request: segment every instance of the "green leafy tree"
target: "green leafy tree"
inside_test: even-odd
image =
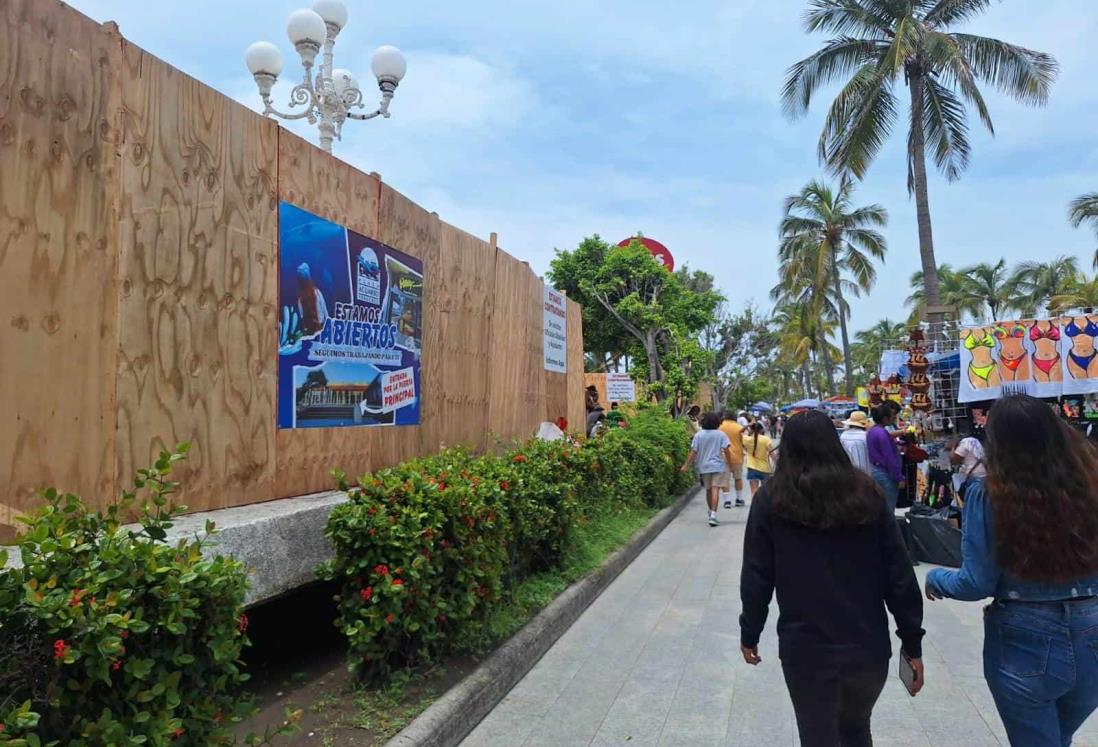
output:
[[[701,337],[702,344],[712,353],[714,397],[714,408],[733,404],[732,393],[751,386],[751,382],[758,380],[763,381],[776,376],[779,386],[778,392],[784,391],[789,375],[788,370],[779,371],[777,364],[777,336],[769,320],[752,304],[748,304],[737,314],[722,314],[716,323],[704,331]]]
[[[1098,275],[1089,277],[1081,273],[1068,287],[1064,293],[1052,297],[1050,303],[1051,311],[1060,312],[1078,308],[1082,309],[1087,313],[1093,313],[1093,309],[1098,308]]]
[[[970,21],[993,4],[986,0],[811,0],[805,19],[806,31],[833,34],[821,49],[789,69],[782,96],[787,115],[804,116],[816,94],[837,82],[841,87],[828,112],[818,146],[819,157],[835,171],[862,178],[899,122],[900,104],[896,88],[906,84],[910,103],[908,124],[908,187],[916,201],[920,251],[927,306],[938,306],[942,301],[935,257],[928,191],[926,159],[928,150],[940,172],[950,181],[958,179],[970,163],[968,108],[972,108],[986,128],[993,133],[995,129],[980,85],[989,85],[1029,106],[1045,104],[1059,68],[1053,56],[987,37],[949,30]]]
[[[558,251],[551,265],[549,276],[552,285],[582,305],[584,340],[586,350],[585,367],[590,371],[604,371],[616,361],[625,356],[632,346],[630,335],[623,329],[603,306],[586,297],[581,288],[581,284],[590,278],[593,268],[600,267],[615,247],[604,241],[596,234],[583,240],[575,250],[567,252]]]
[[[969,301],[968,306],[978,306],[981,310],[986,307],[993,319],[1000,319],[1000,313],[1020,306],[1019,297],[1019,289],[1020,281],[1017,273],[1012,274],[1008,269],[1005,260],[1001,259],[996,264],[980,263],[963,269],[959,272],[962,277],[961,292]]]
[[[697,340],[698,333],[713,321],[721,296],[714,290],[692,291],[682,273],[669,273],[638,241],[624,248],[611,247],[596,236],[585,240],[575,252],[559,252],[551,264],[549,276],[554,285],[564,290],[585,307],[594,306],[602,309],[602,313],[585,318],[585,345],[589,329],[596,346],[613,344],[617,349],[635,353],[634,370],[648,382],[649,392],[659,400],[691,396],[707,373],[706,353]],[[689,275],[691,281],[702,282],[701,276]]]
[[[1098,192],[1084,195],[1073,201],[1070,206],[1069,220],[1076,229],[1084,224],[1089,224],[1098,236]],[[1098,270],[1098,250],[1096,250],[1093,260],[1094,267]]]
[[[1052,299],[1068,294],[1080,275],[1080,269],[1076,258],[1067,256],[1059,256],[1048,262],[1025,262],[1019,265],[1016,274],[1016,282],[1026,311],[1036,313],[1049,309],[1052,305]]]
[[[859,331],[855,335],[855,341],[852,346],[854,362],[859,379],[864,383],[875,373],[879,372],[882,351],[895,347],[906,335],[906,325],[901,322],[894,322],[888,319],[882,319],[868,329]]]
[[[954,269],[948,264],[941,264],[937,270],[940,292],[939,304],[956,308],[959,316],[974,318],[980,315],[980,306],[967,290],[963,273]],[[913,309],[908,322],[915,325],[927,317],[926,309],[929,305],[922,271],[917,271],[910,278],[911,293],[906,300],[906,304]]]
[[[838,350],[827,339],[833,334],[836,323],[823,318],[806,304],[783,304],[775,309],[773,322],[775,326],[778,341],[779,361],[800,371],[804,396],[809,398],[815,393],[824,395],[824,389],[818,383],[813,368],[821,363],[826,375],[829,364],[838,358]],[[829,381],[828,386],[833,389],[833,382]]]
[[[854,391],[848,322],[850,311],[847,296],[870,291],[876,281],[875,261],[883,261],[887,250],[886,239],[877,229],[887,226],[888,212],[878,204],[856,208],[852,203],[853,182],[844,178],[837,189],[818,181],[813,181],[796,194],[786,198],[780,230],[779,260],[781,280],[775,296],[776,300],[787,300],[791,291],[793,296],[806,296],[805,301],[827,302],[826,317],[837,318],[841,333],[846,392],[850,397]]]

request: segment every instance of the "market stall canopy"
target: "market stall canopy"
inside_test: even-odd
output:
[[[817,409],[822,405],[819,399],[805,399],[782,408],[783,412],[787,412],[792,410],[811,409]]]
[[[764,402],[758,402],[750,406],[749,410],[764,412],[772,412],[774,407]]]

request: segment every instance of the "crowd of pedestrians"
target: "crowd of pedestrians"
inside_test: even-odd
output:
[[[719,526],[718,511],[722,497],[724,508],[745,507],[746,503],[743,496],[745,462],[747,479],[752,497],[771,475],[777,450],[768,434],[769,424],[743,413],[717,412],[700,413],[700,407],[694,406],[687,411],[687,420],[694,432],[689,455],[681,470],[686,471],[695,464],[700,483],[706,491],[709,527]]]
[[[739,414],[696,413],[697,428],[685,470],[693,463],[707,492],[708,524],[716,527],[720,496],[725,494],[725,508],[743,504],[743,469],[753,494],[745,532],[741,588],[741,651],[746,664],[761,665],[758,647],[773,596],[777,596],[779,656],[803,747],[860,747],[872,745],[871,714],[889,675],[892,648],[888,617],[891,613],[900,643],[900,676],[913,697],[923,688],[926,674],[922,661],[923,598],[985,601],[984,674],[1012,747],[1065,747],[1098,705],[1098,451],[1041,401],[1021,394],[1001,398],[989,411],[983,435],[953,443],[950,458],[958,468],[958,494],[963,497],[962,567],[931,570],[922,593],[896,518],[897,495],[905,479],[899,447],[889,427],[897,415],[892,405],[850,414],[841,436],[825,413],[812,411],[789,418],[779,439],[772,442],[768,427],[750,418],[744,426]]]

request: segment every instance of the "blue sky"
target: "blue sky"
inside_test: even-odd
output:
[[[667,244],[678,261],[714,273],[734,308],[752,299],[767,309],[766,291],[776,282],[775,234],[783,197],[821,173],[814,152],[825,102],[795,124],[783,119],[778,96],[785,69],[820,44],[800,31],[804,0],[557,0],[551,3],[493,0],[374,2],[349,1],[351,18],[337,45],[337,63],[354,70],[367,87],[370,51],[384,42],[399,46],[409,58],[409,72],[395,99],[391,121],[349,124],[336,153],[363,170],[380,172],[386,181],[447,221],[483,237],[496,230],[502,247],[543,273],[557,248],[570,248],[592,232],[615,241],[640,231]],[[958,184],[934,178],[930,192],[939,261],[961,265],[1004,257],[1010,262],[1077,254],[1088,265],[1098,239],[1065,221],[1068,200],[1098,188],[1098,87],[1092,83],[1098,64],[1098,11],[1077,0],[1004,0],[979,19],[973,30],[1055,54],[1063,67],[1049,107],[1034,110],[991,95],[997,137],[975,132],[973,167]],[[74,0],[73,6],[98,20],[116,20],[127,38],[232,97],[258,108],[259,98],[241,59],[248,44],[262,38],[279,44],[288,63],[283,78],[298,77],[297,59],[285,35],[285,17],[304,3],[281,0],[246,0],[149,3],[132,0]],[[858,191],[859,201],[883,203],[891,212],[890,256],[872,295],[853,302],[853,328],[866,327],[882,317],[902,318],[910,273],[919,268],[914,208],[906,193],[902,135],[896,136]],[[285,103],[290,85],[280,81],[275,101]]]

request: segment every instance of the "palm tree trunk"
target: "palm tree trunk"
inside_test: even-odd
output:
[[[909,149],[917,211],[920,255],[924,282],[925,305],[930,306],[939,306],[941,302],[939,281],[935,255],[929,203],[925,148],[925,134],[922,116],[924,109],[924,73],[916,69],[911,73],[908,81],[911,99],[911,133]],[[928,315],[929,321],[933,322],[942,320],[939,314]]]
[[[812,394],[812,386],[811,388],[812,377],[809,360],[806,356],[806,358],[802,365],[802,370],[803,386],[806,399],[811,398]]]
[[[823,350],[822,354],[817,352],[817,362],[822,355],[827,388],[829,393],[834,393],[835,389],[834,368],[834,363],[830,355],[827,350],[827,344],[826,339],[822,341]]]
[[[841,290],[840,276],[837,263],[833,263],[832,272],[832,281],[838,307],[845,374],[845,395],[852,398],[854,394],[850,343],[847,322],[847,310]]]

